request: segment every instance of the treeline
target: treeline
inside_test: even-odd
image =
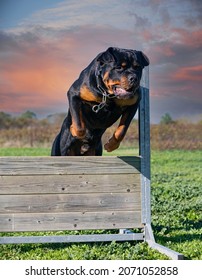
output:
[[[66,114],[59,114],[51,115],[44,119],[38,119],[35,113],[28,111],[15,118],[14,117],[4,112],[0,112],[0,147],[51,147],[53,141],[59,130]],[[152,149],[157,149],[161,150],[168,149],[184,149],[191,150],[202,149],[202,120],[197,123],[193,123],[183,120],[173,120],[169,114],[165,114],[161,119],[160,124],[151,124],[151,145]],[[132,147],[137,148],[139,139],[138,132],[138,123],[135,119],[131,124],[125,138],[122,143],[122,146],[127,147]],[[114,131],[117,124],[115,124],[107,130],[103,137],[103,141],[104,143],[110,138]]]
[[[34,112],[28,111],[25,112],[20,115],[21,116],[13,117],[13,116],[9,114],[4,112],[0,112],[0,127],[1,131],[3,129],[22,128],[30,125],[36,122],[38,122],[37,117],[37,116]]]
[[[50,146],[55,136],[59,131],[60,126],[66,114],[59,114],[51,115],[46,118],[42,119],[37,119],[37,115],[31,111],[27,111],[19,116],[14,117],[9,114],[0,111],[0,147],[37,147],[41,146],[48,147]]]

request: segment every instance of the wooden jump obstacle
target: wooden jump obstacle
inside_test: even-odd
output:
[[[143,82],[141,89],[142,97],[139,108],[139,156],[123,157],[42,157],[0,157],[0,232],[47,231],[70,230],[119,229],[119,233],[113,234],[96,234],[33,236],[6,236],[0,237],[0,244],[19,243],[37,243],[80,242],[128,241],[139,240],[145,241],[152,247],[174,259],[183,259],[181,254],[156,243],[153,234],[151,226],[150,191],[150,134],[149,101],[148,73],[144,73]],[[143,230],[138,233],[132,232],[134,228]]]

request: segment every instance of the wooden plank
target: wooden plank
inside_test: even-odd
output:
[[[129,193],[121,194],[117,193],[105,194],[106,193],[88,194],[57,194],[25,195],[0,195],[0,213],[30,213],[39,212],[43,213],[47,212],[72,212],[79,211],[84,212],[116,210],[126,210],[131,211],[140,210],[141,204],[140,193],[138,192],[133,195]]]
[[[141,227],[140,161],[140,157],[0,157],[0,231],[32,231],[55,230],[92,229],[102,229],[125,228]]]
[[[131,228],[140,228],[144,225],[141,224],[141,211],[110,211],[108,212],[84,212],[52,213],[46,213],[44,214],[40,213],[26,214],[28,213],[20,214],[22,213],[12,214],[0,214],[0,232],[26,231],[44,231],[67,230],[73,230],[96,229],[108,229]]]
[[[81,193],[109,193],[113,192],[124,193],[133,193],[140,189],[140,174],[122,174],[96,175],[55,175],[39,175],[31,176],[27,175],[23,176],[0,176],[0,194],[41,194],[45,193],[52,194],[58,194],[62,193],[66,194]]]
[[[110,174],[139,173],[140,167],[140,157],[92,157],[88,157],[0,157],[0,175],[37,175],[41,174],[44,175],[49,174],[53,175],[56,174],[60,175],[69,174],[69,175],[74,174]]]

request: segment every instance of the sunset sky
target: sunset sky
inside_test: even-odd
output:
[[[38,117],[44,117],[48,115],[67,111],[67,102],[66,93],[68,89],[81,72],[97,54],[112,46],[142,50],[150,59],[150,70],[151,122],[158,122],[163,114],[168,113],[174,118],[185,118],[195,121],[202,118],[202,0],[82,0],[1,0],[0,5],[0,110],[8,113],[19,114],[28,110],[35,112]]]

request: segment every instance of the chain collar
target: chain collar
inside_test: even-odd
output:
[[[102,94],[102,102],[101,102],[97,105],[95,105],[92,107],[92,111],[96,113],[97,113],[103,108],[106,106],[107,98],[111,99],[117,97],[113,94],[109,94],[101,85],[101,69],[98,70],[98,65],[96,71],[95,76],[96,74],[96,79],[97,87]]]

